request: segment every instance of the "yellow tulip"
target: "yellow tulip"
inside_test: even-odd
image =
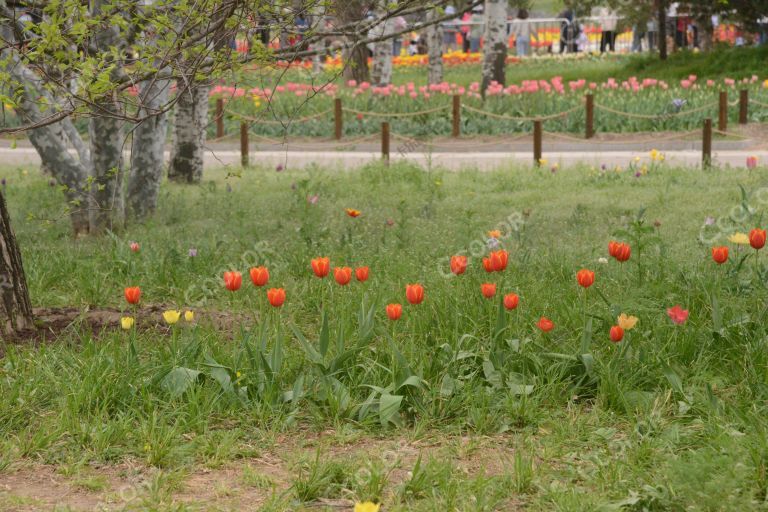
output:
[[[623,313],[618,316],[617,321],[617,325],[626,331],[633,329],[638,322],[638,318],[634,316],[629,316]]]
[[[176,310],[170,310],[163,312],[162,316],[164,320],[167,324],[172,325],[178,322],[181,316],[180,311]]]
[[[190,310],[186,310],[188,311],[185,311],[184,316],[185,321],[190,322],[192,322],[194,319],[194,312]]]
[[[123,330],[127,330],[131,329],[134,325],[135,321],[133,317],[127,316],[129,317],[122,317],[121,320],[121,326]]]
[[[738,232],[731,235],[728,239],[731,243],[742,245],[746,245],[750,243],[748,235]]]
[[[357,502],[354,507],[354,512],[379,512],[380,504],[372,503],[374,502]]]

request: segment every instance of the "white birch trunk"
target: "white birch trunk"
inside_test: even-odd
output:
[[[131,156],[131,171],[128,184],[127,197],[127,204],[131,217],[138,219],[146,218],[156,209],[160,186],[162,180],[164,167],[164,152],[167,129],[167,115],[165,112],[147,118],[137,126],[133,133]],[[162,106],[168,101],[170,85],[168,80],[158,81],[154,80],[140,84],[139,93],[143,105],[139,115],[147,115]]]
[[[374,42],[371,78],[372,83],[379,86],[385,86],[390,84],[392,80],[392,71],[393,43],[392,39],[386,39],[375,43]],[[394,33],[394,21],[391,19],[379,24],[375,29],[370,32],[372,37],[388,36]],[[380,11],[379,15],[385,14]]]
[[[443,27],[439,24],[433,24],[428,27],[426,34],[428,53],[428,84],[440,84],[443,80],[443,71],[442,48],[442,44],[444,32]],[[428,15],[428,20],[431,21],[438,15],[433,9]]]
[[[194,183],[200,183],[203,175],[203,158],[206,135],[206,127],[208,123],[208,100],[209,87],[201,84],[192,84],[188,87],[183,82],[178,82],[178,98],[175,111],[174,130],[174,138],[169,169],[169,179],[179,182]]]
[[[507,11],[507,0],[485,0],[485,23],[482,74],[481,91],[483,95],[493,80],[503,85],[505,81],[505,68],[507,52],[506,35]]]

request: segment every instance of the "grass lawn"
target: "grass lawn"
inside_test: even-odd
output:
[[[645,176],[583,168],[448,172],[373,165],[357,171],[248,169],[237,177],[212,169],[201,187],[163,186],[158,214],[148,223],[97,239],[70,240],[62,193],[34,170],[1,168],[35,307],[115,308],[136,317],[136,327],[125,332],[113,324],[97,335],[86,323],[75,324],[44,344],[2,342],[0,365],[0,510],[223,510],[351,510],[355,501],[381,501],[383,510],[763,510],[768,496],[768,331],[765,324],[768,272],[765,255],[727,241],[728,235],[763,225],[768,198],[766,169],[701,171],[660,166]],[[310,259],[330,256],[331,266],[370,267],[370,279],[345,286],[312,275]],[[270,307],[264,290],[252,286],[246,269],[266,264],[271,286],[285,288],[288,298],[282,308]],[[500,248],[510,251],[507,270],[487,274],[481,265],[492,229],[501,229]],[[630,243],[633,253],[628,262],[604,261],[610,239]],[[640,318],[615,345],[607,334],[621,312]],[[172,308],[194,311],[195,321],[163,326],[160,311]],[[221,274],[229,269],[243,272],[242,290],[225,291]],[[470,255],[468,271],[456,277],[449,272],[449,256]],[[420,305],[407,304],[407,283],[422,283],[427,295]],[[125,286],[141,286],[141,306],[133,311],[122,298]],[[730,261],[718,267],[709,253],[712,245],[730,245]],[[595,285],[584,291],[574,277],[581,267],[596,271]],[[691,312],[686,322],[675,326],[665,311],[676,303]],[[403,303],[402,319],[390,322],[383,310],[387,303]],[[519,308],[506,312],[500,298],[511,291],[520,295]],[[544,334],[536,325],[542,315],[554,321],[554,329]],[[493,299],[482,298],[480,283],[497,284]],[[360,209],[360,217],[348,217],[344,208]]]

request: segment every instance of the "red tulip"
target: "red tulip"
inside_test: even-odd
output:
[[[482,259],[482,263],[485,270],[485,271],[489,273],[494,271],[493,270],[492,264],[490,258],[487,257]]]
[[[495,295],[496,291],[496,285],[492,283],[485,283],[481,284],[481,291],[482,295],[486,298],[491,298]]]
[[[226,289],[232,292],[237,291],[241,287],[242,283],[242,276],[240,272],[234,271],[229,271],[224,273],[224,281]]]
[[[286,299],[286,291],[282,288],[272,288],[267,291],[267,298],[270,304],[274,307],[279,307],[283,305]]]
[[[400,319],[402,312],[402,305],[397,303],[388,304],[385,309],[387,315],[390,320],[394,321]]]
[[[269,280],[269,272],[267,268],[263,266],[251,268],[249,272],[251,280],[255,286],[260,287],[266,285]]]
[[[334,277],[337,283],[343,286],[348,284],[351,280],[352,270],[350,267],[334,267]]]
[[[766,241],[766,230],[762,229],[754,229],[750,232],[749,237],[750,244],[754,249],[758,250],[762,249],[765,245]]]
[[[125,300],[130,304],[135,305],[139,303],[141,295],[141,291],[139,287],[126,287],[124,290]]]
[[[369,267],[365,266],[363,267],[359,267],[355,269],[355,275],[357,280],[361,282],[363,282],[367,280],[369,276]]]
[[[590,287],[594,283],[595,277],[595,273],[592,271],[586,269],[582,269],[577,272],[576,277],[578,284],[586,289]]]
[[[517,308],[519,303],[519,297],[516,293],[511,293],[504,296],[503,302],[504,306],[507,310],[513,310]]]
[[[326,277],[329,273],[330,269],[330,259],[327,257],[319,257],[311,260],[311,266],[313,271],[317,277],[322,278]]]
[[[728,260],[729,250],[728,246],[720,246],[718,247],[714,247],[711,249],[712,253],[712,257],[714,261],[718,264],[723,264]]]
[[[537,327],[544,332],[548,332],[552,330],[554,328],[554,324],[551,320],[547,318],[542,316],[539,320],[537,324]]]
[[[489,256],[490,260],[490,265],[493,271],[502,271],[506,269],[508,261],[508,252],[504,250],[496,250],[498,251],[491,252]]]
[[[616,256],[616,250],[619,244],[619,242],[613,241],[609,241],[608,246],[608,251],[610,256],[615,258]]]
[[[450,268],[452,273],[456,275],[462,275],[466,270],[468,262],[467,257],[462,255],[458,255],[450,257]]]
[[[623,338],[624,334],[624,330],[619,325],[615,325],[610,328],[609,336],[612,342],[616,343],[620,342]]]
[[[140,247],[139,243],[135,242],[131,242],[129,246],[131,251],[135,253],[140,251]]]
[[[630,259],[631,253],[631,248],[628,244],[624,243],[618,243],[615,247],[615,252],[614,256],[616,260],[620,262],[624,262]]]
[[[421,303],[424,299],[424,289],[422,285],[418,284],[407,284],[406,287],[406,298],[410,304],[417,305]]]
[[[670,318],[674,323],[679,325],[684,324],[687,320],[689,315],[689,311],[683,309],[678,305],[676,305],[667,309],[667,313]]]

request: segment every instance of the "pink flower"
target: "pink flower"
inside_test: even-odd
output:
[[[667,309],[667,313],[669,317],[675,324],[680,325],[684,324],[687,320],[689,315],[689,311],[682,309],[680,305],[676,305]]]

